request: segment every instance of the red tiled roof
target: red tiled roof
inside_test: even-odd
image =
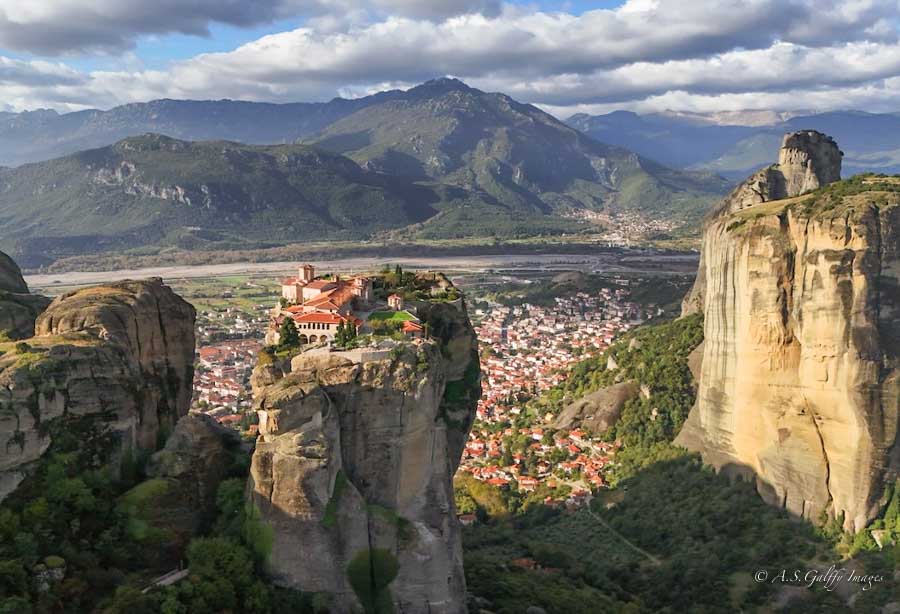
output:
[[[307,313],[294,317],[294,321],[298,323],[315,323],[338,324],[344,321],[344,318],[338,315],[329,313]]]
[[[404,322],[402,329],[403,332],[422,332],[424,327],[412,321],[408,320]]]
[[[293,317],[294,321],[298,323],[315,323],[338,324],[341,322],[352,322],[358,325],[360,321],[356,318],[343,316],[337,314],[325,313],[308,313]]]
[[[351,300],[354,296],[352,290],[349,286],[343,285],[323,292],[319,295],[310,299],[304,303],[304,306],[309,307],[339,308]],[[328,305],[330,302],[333,306]]]
[[[306,288],[322,290],[329,288],[335,284],[335,282],[331,280],[315,280],[310,282],[305,286]]]

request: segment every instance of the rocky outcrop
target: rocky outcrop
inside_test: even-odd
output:
[[[831,137],[812,130],[790,133],[785,136],[780,150],[777,168],[783,178],[783,193],[785,198],[805,193],[841,180],[841,161],[843,154]]]
[[[13,260],[4,253],[0,252],[0,341],[4,338],[16,340],[31,337],[34,333],[34,324],[37,317],[47,306],[51,302],[48,298],[30,293],[19,268]]]
[[[157,279],[84,289],[57,298],[37,320],[35,336],[24,341],[0,343],[0,497],[14,490],[59,435],[71,435],[77,422],[79,437],[103,447],[97,451],[114,470],[136,450],[156,450],[158,444],[188,410],[191,394],[194,348],[194,309]]]
[[[800,192],[838,178],[839,153],[830,138],[806,132],[787,136],[778,168],[786,184],[781,200],[750,204],[742,197],[757,189],[744,183],[706,224],[699,280],[705,285],[692,296],[704,310],[704,341],[696,403],[676,442],[702,453],[704,460],[723,470],[753,477],[764,500],[816,521],[823,512],[843,518],[846,529],[859,530],[878,513],[884,482],[891,479],[897,463],[895,445],[900,397],[898,294],[900,222],[900,197],[890,180],[860,179],[819,193],[797,197]]]
[[[164,448],[153,455],[147,467],[147,475],[154,478],[164,478],[176,480],[183,495],[180,499],[186,514],[191,518],[193,527],[192,534],[197,532],[216,513],[216,491],[222,480],[226,478],[233,467],[235,454],[240,446],[240,438],[234,430],[219,425],[212,417],[202,414],[189,414],[179,419]]]
[[[268,567],[276,583],[309,592],[330,593],[334,612],[356,611],[363,605],[392,603],[396,612],[464,613],[465,594],[459,526],[456,519],[451,478],[456,469],[480,391],[478,360],[473,332],[461,303],[441,303],[418,312],[436,333],[433,339],[398,343],[393,349],[374,352],[334,352],[314,350],[296,356],[286,376],[269,364],[256,382],[271,382],[254,391],[261,430],[252,462],[249,490],[252,507],[272,535]]]
[[[4,253],[0,252],[0,291],[21,294],[27,294],[29,291],[20,270],[18,266],[9,256]]]
[[[640,392],[640,386],[634,381],[630,380],[611,385],[591,393],[567,405],[551,424],[554,429],[572,429],[576,427],[584,428],[593,433],[603,433],[618,421],[624,406],[626,402],[637,397]]]
[[[757,171],[733,190],[713,211],[709,222],[731,213],[763,203],[794,197],[840,180],[842,153],[832,138],[819,132],[810,130],[786,134],[779,152],[778,163]],[[706,251],[703,250],[695,284],[682,303],[682,315],[695,313],[703,310],[703,296],[706,285]]]
[[[148,479],[138,484],[120,498],[120,509],[132,519],[154,530],[144,532],[141,538],[146,539],[145,556],[156,557],[155,564],[165,560],[168,565],[175,565],[184,555],[184,550],[191,538],[208,530],[217,513],[217,490],[221,483],[234,471],[237,458],[246,454],[241,452],[240,439],[235,431],[221,426],[211,417],[200,414],[189,414],[179,419],[164,448],[151,457],[146,467]]]

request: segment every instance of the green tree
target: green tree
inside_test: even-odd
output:
[[[299,336],[295,323],[291,317],[285,317],[281,325],[279,332],[279,342],[278,344],[280,348],[294,348],[299,347],[300,343]]]
[[[341,347],[345,346],[348,340],[347,337],[347,331],[344,324],[343,320],[339,322],[335,336],[335,344]]]

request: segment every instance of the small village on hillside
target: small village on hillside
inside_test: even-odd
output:
[[[627,287],[603,288],[595,295],[582,292],[566,297],[556,297],[552,306],[545,307],[526,303],[518,306],[491,305],[475,317],[480,319],[476,329],[482,351],[483,394],[477,409],[477,416],[464,451],[460,470],[470,474],[476,479],[502,489],[515,488],[524,494],[539,490],[546,493],[545,504],[575,506],[588,502],[596,489],[604,487],[603,470],[612,462],[619,444],[600,441],[579,429],[568,431],[549,428],[555,415],[530,417],[525,415],[525,402],[564,381],[568,368],[579,361],[602,353],[616,337],[658,314],[658,310],[641,306],[628,300],[629,292]],[[474,520],[466,515],[464,523]]]

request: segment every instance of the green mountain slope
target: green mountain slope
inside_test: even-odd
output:
[[[0,165],[11,166],[53,158],[83,150],[108,145],[127,137],[148,133],[158,133],[187,140],[230,140],[253,144],[289,143],[301,137],[314,133],[330,123],[370,103],[392,97],[394,92],[385,92],[371,97],[354,100],[337,99],[321,103],[296,103],[280,104],[227,100],[176,100],[166,99],[122,105],[108,110],[93,109],[61,114],[51,110],[39,110],[20,113],[0,113]]]
[[[349,159],[301,145],[251,146],[222,141],[186,142],[154,134],[126,139],[114,145],[53,160],[0,171],[0,246],[33,262],[35,257],[129,248],[147,245],[173,244],[188,248],[211,244],[231,245],[252,242],[283,243],[317,237],[363,237],[377,231],[420,222],[436,214],[432,204],[442,198],[433,189],[412,182],[365,171]]]
[[[590,138],[531,105],[521,104],[502,94],[482,92],[454,79],[437,79],[375,104],[371,104],[333,123],[306,141],[348,156],[371,170],[423,179],[432,179],[471,190],[524,213],[564,213],[579,209],[644,212],[675,218],[691,217],[707,210],[708,204],[727,189],[726,181],[712,174],[672,170],[621,148],[605,145]]]

